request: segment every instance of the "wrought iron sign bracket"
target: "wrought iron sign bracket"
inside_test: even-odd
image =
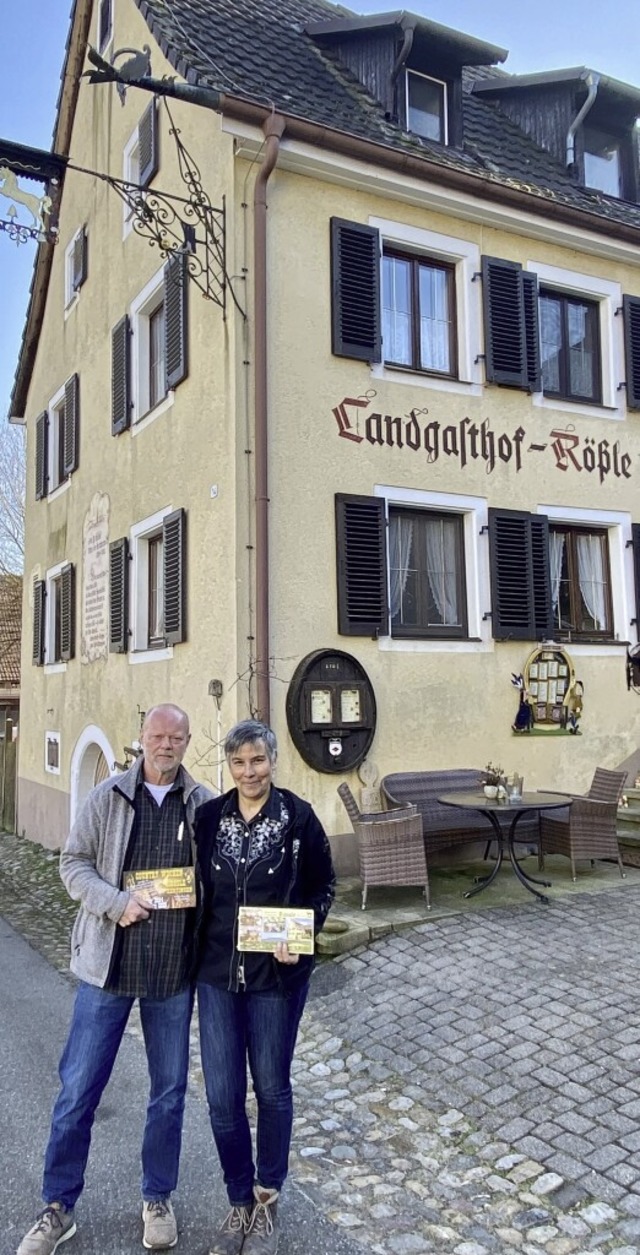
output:
[[[116,177],[87,170],[70,164],[69,168],[102,179],[113,189],[126,207],[133,231],[158,249],[164,258],[179,253],[185,255],[187,272],[204,297],[218,305],[226,318],[227,290],[242,316],[246,317],[227,272],[226,257],[226,210],[224,196],[220,207],[214,206],[203,186],[200,170],[181,139],[181,131],[175,124],[165,97],[161,101],[169,120],[169,132],[175,143],[180,177],[188,195],[183,196],[132,183]]]

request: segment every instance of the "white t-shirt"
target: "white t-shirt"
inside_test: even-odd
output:
[[[151,794],[159,807],[162,806],[163,801],[168,792],[172,789],[173,783],[166,785],[154,785],[145,781],[145,786]]]

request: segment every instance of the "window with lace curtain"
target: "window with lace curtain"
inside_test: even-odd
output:
[[[411,256],[385,248],[383,257],[382,310],[382,340],[385,363],[432,374],[453,377],[457,376],[457,360],[455,326],[455,286],[453,265],[420,256]]]
[[[552,611],[555,634],[560,638],[613,639],[613,622],[607,529],[594,530],[558,525],[549,529],[549,557]]]
[[[540,320],[540,343],[543,393],[548,396],[577,401],[602,402],[598,302],[571,295],[550,291],[541,291],[539,304]]]
[[[391,508],[389,512],[389,590],[391,634],[398,637],[429,637],[454,638],[467,637],[463,519],[462,515],[407,509]]]

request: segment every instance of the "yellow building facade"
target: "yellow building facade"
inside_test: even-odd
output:
[[[455,133],[461,69],[498,60],[498,52],[465,37],[442,46],[444,95],[406,93],[407,118],[377,138],[288,109],[273,89],[274,111],[253,88],[218,80],[196,45],[179,66],[154,5],[77,3],[68,56],[76,87],[62,90],[57,137],[67,127],[69,159],[59,205],[58,244],[41,248],[13,405],[28,434],[27,531],[22,661],[19,826],[32,838],[58,847],[87,789],[135,750],[142,712],[161,700],[183,705],[193,723],[188,769],[215,788],[229,787],[220,751],[224,731],[250,712],[268,716],[279,739],[278,778],[311,801],[332,835],[346,828],[335,786],[392,772],[500,763],[532,786],[586,788],[596,765],[635,767],[640,709],[626,682],[627,645],[637,641],[640,412],[640,214],[627,195],[593,194],[551,184],[548,153],[519,176],[469,159]],[[161,193],[188,223],[194,184],[182,165],[185,150],[211,203],[212,273],[204,276],[201,220],[171,261],[138,229],[145,202],[161,222]],[[109,61],[112,49],[149,47],[152,78],[211,85],[209,104],[88,78],[87,42]],[[346,46],[371,35],[362,18],[342,33],[329,13],[325,30],[305,34],[333,82]],[[506,106],[474,100],[475,113],[502,110],[515,164],[521,158],[510,102],[531,87],[513,82]],[[406,135],[445,109],[448,139],[411,147]],[[425,22],[414,29],[412,73],[431,85],[441,81],[419,55]],[[610,83],[600,90],[613,113],[640,109],[640,93],[616,94]],[[351,69],[345,92],[355,111],[363,91]],[[338,39],[337,68],[326,47]]]

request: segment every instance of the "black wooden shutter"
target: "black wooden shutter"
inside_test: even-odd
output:
[[[640,643],[640,523],[631,523],[631,541],[634,548],[634,573],[635,595],[635,632],[637,641]]]
[[[373,636],[388,633],[386,536],[386,529],[384,501],[379,498],[341,494],[335,494],[336,520],[338,611],[338,632],[343,635]]]
[[[78,468],[79,450],[80,397],[79,390],[79,374],[75,374],[65,383],[65,398],[63,432],[63,469],[65,477],[71,474]]]
[[[124,315],[112,331],[112,434],[117,435],[129,427],[131,415],[130,376],[130,336],[128,316]]]
[[[129,570],[128,565],[129,550],[128,539],[124,537],[111,543],[109,547],[109,572],[110,594],[109,625],[109,651],[116,653],[126,653],[128,648],[128,637]]]
[[[332,344],[332,354],[374,362],[381,361],[380,270],[380,246],[378,230],[367,225],[352,222],[333,217],[331,221]]]
[[[48,427],[49,421],[48,412],[44,411],[37,419],[35,428],[36,440],[35,473],[35,496],[37,500],[46,497],[48,490]]]
[[[536,274],[523,270],[522,275],[525,331],[526,345],[526,368],[527,386],[531,392],[539,392],[542,386],[541,374],[538,290],[538,279]]]
[[[86,228],[83,227],[74,240],[72,260],[72,288],[73,292],[78,291],[85,281],[87,276],[87,237]]]
[[[75,651],[75,567],[71,564],[67,564],[61,569],[59,594],[60,598],[60,652],[62,661],[68,661],[74,657]]]
[[[625,295],[623,299],[623,305],[626,369],[626,385],[627,407],[633,410],[640,410],[640,297]]]
[[[177,386],[188,375],[188,274],[185,254],[174,254],[168,261],[164,269],[165,343],[165,366],[167,391]]]
[[[33,637],[32,660],[35,665],[44,665],[45,613],[46,586],[45,581],[35,579],[33,589],[34,594],[33,605]]]
[[[485,336],[485,372],[487,381],[522,388],[528,388],[527,346],[522,268],[519,263],[483,256],[482,263],[483,301]]]
[[[139,121],[138,136],[139,182],[143,187],[147,187],[158,171],[159,155],[157,111],[155,101],[153,99]]]
[[[164,627],[167,646],[183,642],[186,638],[186,513],[182,508],[167,515],[163,521],[164,612]]]
[[[111,8],[112,0],[101,0],[99,11],[99,17],[98,21],[99,25],[98,46],[101,53],[109,40],[111,33]]]
[[[552,634],[552,620],[548,546],[548,517],[511,510],[489,509],[489,534],[491,569],[492,633],[495,639],[534,640],[549,638]]]

